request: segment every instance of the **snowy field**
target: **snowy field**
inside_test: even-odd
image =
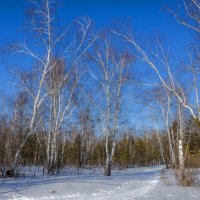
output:
[[[14,180],[8,179],[0,180],[0,200],[70,200],[68,199],[75,200],[145,200],[185,200],[200,199],[200,188],[196,187],[185,188],[177,186],[170,170],[165,170],[164,176],[160,174],[164,166],[155,166],[157,167],[138,168],[123,170],[114,170],[111,177],[104,177],[101,170],[84,170],[79,176],[76,171],[70,173],[53,176],[30,178],[23,178]]]

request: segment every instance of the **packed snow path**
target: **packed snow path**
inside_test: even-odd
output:
[[[154,200],[169,199],[178,199],[177,196],[173,196],[173,194],[171,190],[172,188],[167,191],[165,187],[169,186],[161,186],[162,184],[160,177],[160,173],[163,168],[161,165],[156,167],[144,168],[138,168],[130,169],[122,171],[113,171],[112,177],[105,177],[98,171],[86,171],[79,175],[65,175],[55,176],[39,178],[30,178],[14,180],[5,180],[4,182],[0,181],[0,200],[70,200],[127,200],[150,199]],[[191,199],[196,199],[199,193],[195,196],[193,192],[193,197],[191,194]],[[180,191],[175,194],[180,196]],[[190,199],[186,194],[186,199],[189,200]],[[181,200],[185,199],[182,196]]]

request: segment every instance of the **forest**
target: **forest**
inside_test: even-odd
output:
[[[27,19],[24,26],[28,39],[22,42],[1,47],[1,56],[12,64],[8,69],[14,78],[12,82],[15,91],[13,95],[2,91],[0,97],[0,177],[21,177],[21,168],[29,166],[33,168],[38,166],[43,168],[43,174],[53,175],[58,174],[60,170],[68,166],[76,167],[77,169],[98,167],[103,168],[105,176],[111,176],[112,169],[117,168],[121,169],[154,165],[164,165],[175,170],[177,182],[184,186],[191,185],[195,174],[191,169],[200,167],[200,101],[199,96],[200,82],[199,60],[200,8],[200,2],[196,0],[180,1],[180,9],[166,8],[165,11],[182,29],[186,29],[193,37],[194,45],[187,49],[185,60],[177,65],[173,64],[168,46],[163,43],[161,38],[157,37],[147,43],[141,41],[130,24],[118,22],[108,28],[96,29],[94,20],[84,15],[75,19],[69,24],[60,24],[57,15],[59,9],[56,5],[57,1],[49,0],[31,0],[26,11]],[[139,120],[146,128],[140,131],[135,130],[135,125]],[[145,115],[140,116],[141,112],[145,112]]]

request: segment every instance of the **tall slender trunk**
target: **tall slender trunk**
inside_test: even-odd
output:
[[[109,154],[109,151],[106,158],[106,162],[104,170],[104,175],[107,176],[111,176],[111,174],[112,160],[114,155],[116,143],[117,142],[113,141],[112,146],[111,152]]]
[[[174,168],[175,165],[175,155],[174,150],[172,144],[172,139],[171,138],[169,128],[167,132],[168,132],[168,133],[169,148],[170,156],[171,163]]]
[[[179,151],[179,166],[181,171],[184,171],[185,167],[184,159],[183,144],[183,136],[184,138],[183,133],[183,122],[182,113],[181,106],[179,103],[179,119],[180,123],[179,128],[179,136],[178,145],[179,149],[178,147]]]
[[[180,170],[183,171],[185,169],[184,164],[184,159],[183,146],[182,139],[180,139],[179,142],[178,147],[179,145],[179,162]]]
[[[104,170],[104,175],[107,176],[111,176],[111,161],[108,159],[106,159],[106,164]]]

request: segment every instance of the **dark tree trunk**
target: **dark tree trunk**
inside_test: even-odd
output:
[[[109,163],[111,162],[107,163],[104,169],[104,175],[107,176],[111,176],[111,163]]]

